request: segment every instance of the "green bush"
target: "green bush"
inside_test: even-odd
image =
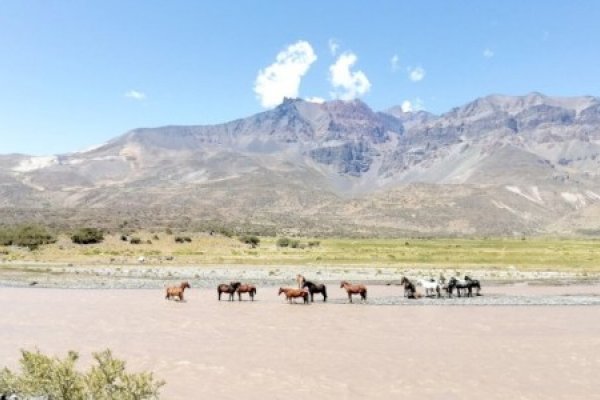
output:
[[[288,247],[290,243],[290,239],[286,237],[284,237],[277,240],[276,245],[279,247]]]
[[[142,243],[141,239],[138,237],[132,237],[130,240],[130,244],[136,244],[134,245],[140,244]]]
[[[5,228],[0,230],[0,245],[9,246],[27,247],[33,250],[37,248],[41,245],[49,244],[57,242],[55,236],[48,231],[45,227],[34,225],[24,225],[21,226]]]
[[[136,400],[159,399],[159,389],[164,385],[164,381],[156,381],[151,373],[144,372],[139,374],[127,373],[125,369],[125,362],[114,358],[110,350],[93,354],[94,363],[88,371],[80,372],[75,369],[75,365],[80,356],[75,352],[71,352],[63,359],[46,356],[38,351],[32,352],[22,350],[22,357],[20,361],[20,372],[14,372],[6,368],[0,371],[0,396],[18,396],[18,398],[36,398],[74,400]]]
[[[174,240],[175,240],[176,243],[183,243],[187,242],[188,243],[192,242],[192,241],[191,237],[187,236],[176,236]]]
[[[71,235],[71,239],[73,243],[80,244],[93,244],[102,242],[104,239],[104,235],[102,231],[98,229],[94,228],[81,228]]]
[[[320,241],[315,240],[313,241],[309,241],[308,244],[309,247],[319,247],[320,245]]]
[[[255,248],[260,244],[260,240],[257,236],[253,235],[245,235],[238,238],[241,242],[249,245],[253,248]]]
[[[299,240],[290,240],[289,245],[289,247],[294,248],[300,248],[301,246],[301,244]]]

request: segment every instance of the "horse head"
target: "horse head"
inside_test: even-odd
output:
[[[340,288],[344,288],[343,287],[349,284],[347,281],[342,281],[340,285]]]
[[[231,282],[230,285],[233,289],[233,290],[237,290],[238,287],[241,286],[241,282]]]
[[[183,289],[187,288],[191,288],[191,285],[186,281],[182,283],[180,287]]]
[[[285,293],[284,289],[280,287],[279,289],[278,296],[282,294],[283,293]]]

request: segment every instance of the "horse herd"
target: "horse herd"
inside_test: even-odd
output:
[[[447,282],[443,279],[438,280],[432,279],[420,279],[413,282],[404,276],[399,283],[404,289],[404,298],[415,299],[425,296],[438,297],[446,296],[451,298],[455,290],[458,297],[466,296],[470,298],[474,294],[480,297],[481,285],[479,280],[472,279],[467,275],[462,280],[452,277]],[[278,295],[284,294],[286,301],[292,303],[298,298],[302,298],[305,304],[313,302],[315,294],[321,294],[325,303],[328,297],[326,285],[308,281],[300,274],[296,276],[297,287],[280,287]],[[228,300],[233,302],[236,292],[241,302],[243,293],[247,293],[253,302],[258,289],[253,285],[235,281],[228,284],[220,284],[217,288],[219,302],[223,293],[228,294]],[[367,287],[362,284],[352,284],[343,280],[339,286],[346,291],[350,304],[354,295],[359,295],[363,303],[367,301]],[[166,287],[166,299],[177,299],[183,302],[185,289],[191,287],[188,282],[183,282],[178,286]],[[416,290],[418,285],[424,289],[424,295]]]

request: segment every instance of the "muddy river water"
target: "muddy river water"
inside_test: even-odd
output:
[[[91,352],[109,348],[133,370],[151,370],[168,383],[162,390],[164,399],[284,399],[299,398],[330,399],[566,399],[600,399],[600,306],[474,306],[446,306],[441,299],[439,305],[344,305],[344,295],[338,287],[332,289],[330,303],[288,305],[276,295],[277,288],[259,288],[256,302],[217,302],[214,290],[189,290],[186,303],[165,301],[161,290],[0,289],[2,324],[0,331],[0,364],[16,367],[20,348],[38,348],[44,352],[62,355],[69,349],[80,351],[84,366]],[[599,287],[566,288],[517,286],[493,288],[488,292],[538,296],[577,293],[600,294]],[[401,296],[399,287],[370,287],[370,298]]]

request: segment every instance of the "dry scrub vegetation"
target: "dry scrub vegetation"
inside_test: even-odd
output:
[[[93,265],[132,264],[143,262],[147,264],[198,265],[332,265],[391,266],[398,265],[410,267],[460,267],[504,268],[513,266],[520,269],[575,269],[583,272],[600,270],[600,240],[581,239],[533,238],[430,239],[375,239],[315,238],[250,237],[243,235],[239,237],[214,233],[136,231],[127,234],[106,234],[101,242],[83,245],[74,243],[68,234],[56,235],[56,241],[33,248],[10,246],[0,247],[0,260],[17,263],[37,262],[89,264]]]

